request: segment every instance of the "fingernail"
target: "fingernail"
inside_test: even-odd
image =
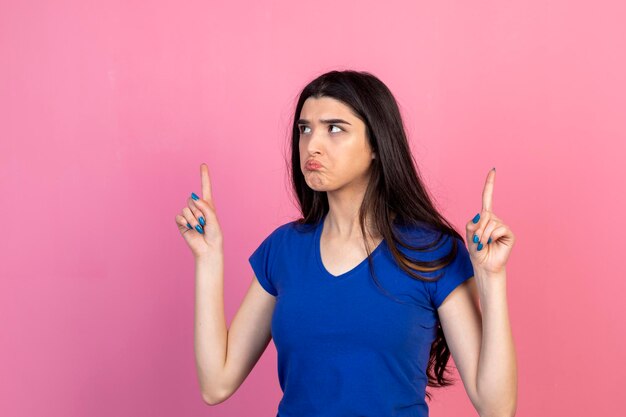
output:
[[[190,229],[192,229],[192,226],[188,223],[187,222],[187,227]]]
[[[196,224],[195,228],[199,233],[203,234],[203,230],[201,226],[197,225]]]
[[[492,239],[490,237],[487,242],[487,244],[491,243]]]
[[[201,216],[200,218],[199,216],[199,221],[202,226],[206,225],[205,224],[205,219]]]
[[[477,235],[475,233],[473,237],[473,242],[476,243],[480,242],[479,241],[479,239]]]
[[[473,219],[472,218],[472,222],[475,224],[478,223],[478,222],[480,218],[480,213],[477,213]]]
[[[479,243],[477,247],[477,250],[480,251],[483,247],[482,243]]]
[[[192,199],[197,200],[200,198],[193,192],[191,194]]]

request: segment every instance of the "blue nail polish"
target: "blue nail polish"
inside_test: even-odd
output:
[[[187,222],[187,227],[190,229],[192,229],[192,226],[188,223]]]
[[[477,235],[475,233],[473,237],[473,242],[476,243],[480,242],[479,241],[479,239]]]
[[[492,239],[490,238],[489,237],[487,244],[491,243]]]
[[[200,198],[193,192],[191,194],[192,199],[197,200]]]
[[[197,225],[196,224],[195,228],[199,233],[203,234],[203,230],[201,226]]]
[[[477,213],[473,219],[472,218],[472,222],[475,224],[478,223],[478,222],[480,218],[480,213]]]
[[[483,247],[482,243],[479,243],[477,247],[477,250],[480,251]]]
[[[200,218],[199,216],[199,221],[202,226],[203,226],[207,223],[205,223],[205,219],[201,216]]]

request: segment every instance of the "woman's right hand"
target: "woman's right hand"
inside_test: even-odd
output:
[[[215,208],[212,200],[210,179],[208,172],[208,166],[203,163],[200,167],[201,175],[202,193],[202,197],[197,199],[189,197],[187,201],[187,207],[183,208],[181,213],[176,215],[176,221],[179,231],[196,258],[206,256],[216,251],[222,250],[222,246],[223,238],[216,214]]]

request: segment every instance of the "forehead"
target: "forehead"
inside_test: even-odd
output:
[[[336,117],[342,116],[345,118],[356,118],[349,106],[338,100],[330,97],[322,97],[318,98],[312,97],[308,97],[304,103],[301,112],[301,117],[307,119],[316,119],[320,116],[324,115]]]

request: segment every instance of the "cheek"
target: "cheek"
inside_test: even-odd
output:
[[[299,154],[300,166],[303,168],[307,158],[307,155],[305,146],[303,146],[302,141],[301,141],[299,145]]]

